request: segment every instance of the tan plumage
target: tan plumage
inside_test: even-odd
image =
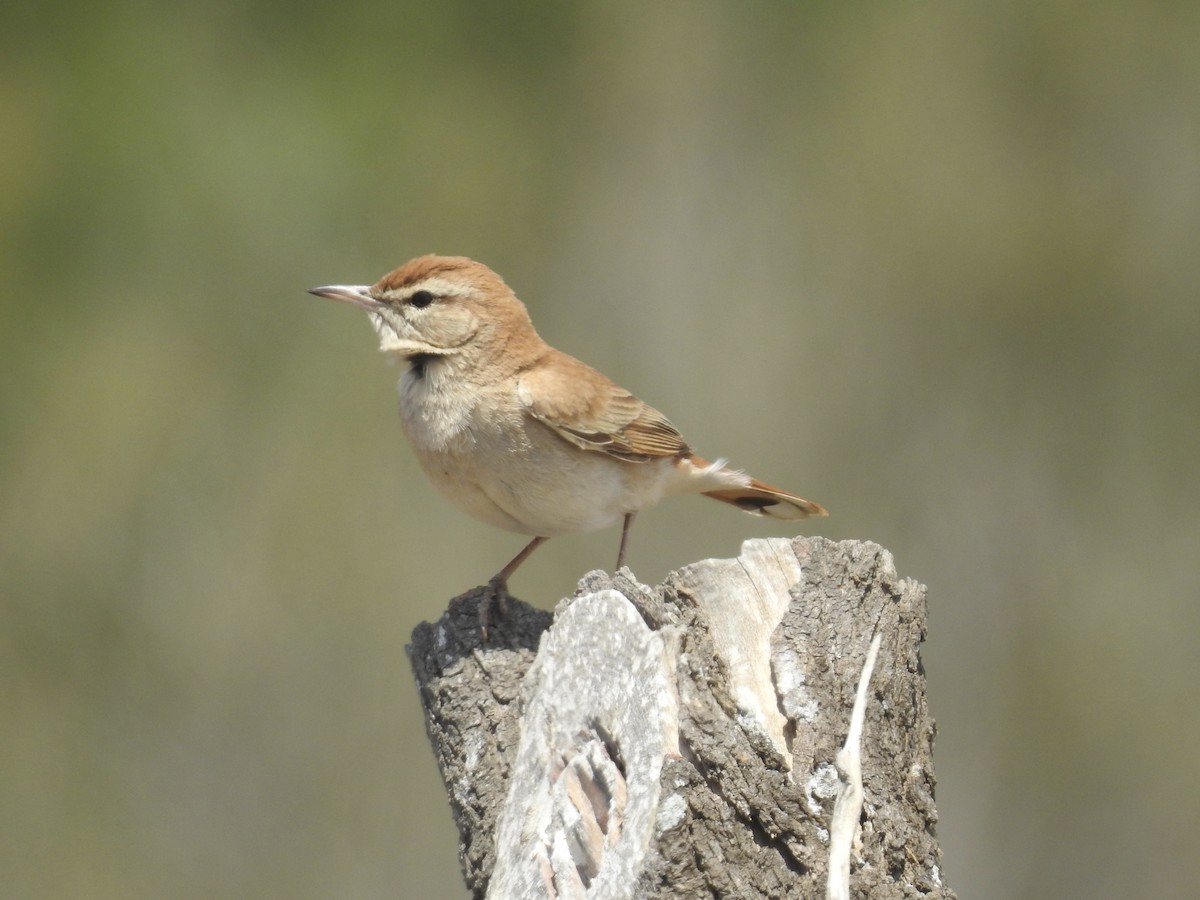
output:
[[[566,440],[585,450],[598,451],[629,462],[644,462],[657,457],[669,457],[690,452],[681,435],[663,415],[614,383],[600,373],[564,353],[548,347],[547,352],[531,370],[522,375],[521,382],[529,410],[535,419],[549,427]]]
[[[368,313],[384,351],[408,364],[399,384],[401,417],[420,463],[437,488],[469,513],[502,528],[533,535],[533,541],[489,583],[500,596],[512,571],[547,537],[625,522],[617,566],[622,564],[632,516],[669,493],[702,493],[754,514],[790,520],[827,513],[821,506],[694,455],[671,421],[596,370],[546,344],[535,331],[524,306],[494,271],[465,257],[422,256],[404,264],[372,286],[332,286],[313,289],[311,293],[357,305]]]

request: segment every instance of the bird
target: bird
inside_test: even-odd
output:
[[[356,306],[366,312],[383,352],[404,367],[398,382],[400,418],[421,468],[441,494],[470,515],[499,528],[532,537],[522,550],[488,581],[479,616],[485,642],[493,603],[502,616],[508,599],[508,581],[523,562],[548,538],[622,524],[616,569],[623,566],[635,515],[670,494],[702,494],[754,515],[786,520],[828,515],[821,505],[753,478],[719,460],[711,462],[697,455],[666,417],[597,370],[546,343],[536,331],[526,307],[498,274],[480,262],[461,256],[422,255],[402,264],[372,285],[331,285],[309,289],[310,294]]]

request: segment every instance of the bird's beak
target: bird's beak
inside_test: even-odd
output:
[[[355,305],[366,310],[374,310],[381,304],[369,294],[370,286],[331,285],[310,289],[308,293],[321,297]]]

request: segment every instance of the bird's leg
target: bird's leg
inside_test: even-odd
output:
[[[626,552],[628,539],[632,523],[636,515],[636,511],[625,513],[621,538],[615,572],[623,566]]]
[[[479,615],[482,639],[486,643],[491,615],[491,607],[495,604],[500,618],[506,616],[508,595],[507,581],[517,569],[534,550],[549,538],[539,536],[534,538],[487,583],[487,591],[479,606]]]

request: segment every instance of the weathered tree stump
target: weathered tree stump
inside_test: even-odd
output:
[[[431,738],[461,837],[461,860],[468,887],[477,898],[622,898],[697,897],[778,898],[954,898],[940,880],[932,758],[933,736],[918,648],[925,634],[925,588],[896,574],[890,553],[875,544],[804,538],[747,541],[738,559],[701,561],[678,570],[655,589],[638,583],[625,568],[613,576],[593,571],[551,615],[515,601],[481,646],[477,614],[480,589],[465,595],[437,623],[418,626],[409,649]]]

